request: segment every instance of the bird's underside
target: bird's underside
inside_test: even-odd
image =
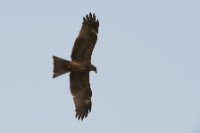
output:
[[[90,87],[89,76],[89,72],[92,71],[98,72],[97,71],[95,66],[91,64],[91,56],[97,40],[97,38],[99,23],[95,15],[90,13],[83,18],[82,26],[78,36],[76,40],[75,41],[72,51],[71,58],[73,60],[69,61],[55,56],[53,56],[53,63],[54,67],[53,72],[53,78],[55,78],[59,76],[69,72],[70,74],[70,90],[73,97],[74,103],[75,104],[76,118],[83,120],[83,119],[87,117],[88,113],[91,111],[92,101],[91,103],[92,92]]]

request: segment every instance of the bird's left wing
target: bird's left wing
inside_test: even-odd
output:
[[[89,72],[72,72],[70,75],[70,89],[73,96],[73,98],[76,110],[76,118],[83,120],[83,119],[87,117],[88,113],[91,111],[92,101],[91,103],[92,92],[90,87],[89,78]]]

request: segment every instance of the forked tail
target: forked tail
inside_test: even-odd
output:
[[[70,67],[70,61],[64,59],[54,56],[53,57],[53,66],[54,64],[53,68],[54,66],[53,71],[53,78],[55,78],[68,72],[70,72],[69,65]]]

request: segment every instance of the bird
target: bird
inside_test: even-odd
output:
[[[92,95],[92,91],[90,85],[89,76],[89,72],[93,71],[97,74],[97,70],[96,66],[91,63],[91,58],[93,51],[94,48],[96,44],[98,35],[99,22],[95,14],[90,12],[84,17],[83,18],[82,25],[77,38],[76,39],[73,46],[71,56],[71,61],[67,60],[64,59],[53,55],[53,78],[55,78],[66,73],[69,73],[70,89],[71,94],[72,94],[75,107],[75,116],[78,120],[82,120],[87,117],[89,112],[91,112],[92,103],[91,99]]]

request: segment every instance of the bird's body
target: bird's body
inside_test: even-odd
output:
[[[91,111],[92,101],[91,103],[92,92],[90,87],[89,78],[89,72],[92,71],[97,71],[95,66],[91,64],[91,56],[97,40],[97,38],[99,23],[95,15],[90,13],[90,14],[83,18],[83,21],[81,29],[77,38],[75,41],[72,51],[71,57],[71,61],[65,60],[61,58],[54,56],[53,55],[54,65],[54,71],[53,78],[59,76],[68,72],[70,72],[70,89],[73,96],[74,101],[76,110],[76,117],[79,119],[83,120],[83,118],[87,117],[88,113]]]

